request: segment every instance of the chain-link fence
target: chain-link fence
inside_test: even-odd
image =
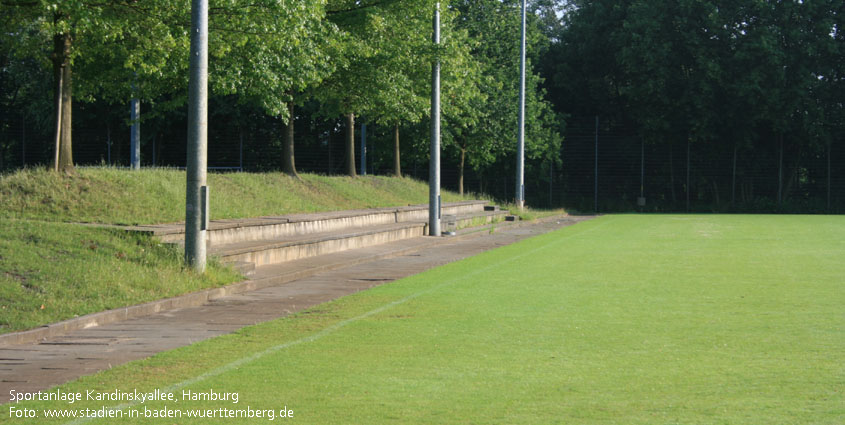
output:
[[[663,212],[789,212],[842,213],[845,209],[845,140],[841,132],[828,143],[757,142],[743,146],[726,143],[698,143],[682,140],[649,143],[632,130],[604,123],[601,117],[569,118],[560,155],[562,166],[546,162],[526,163],[526,196],[528,204],[540,207],[564,207],[586,212],[640,211]],[[279,119],[258,115],[236,120],[214,115],[210,120],[208,162],[212,170],[268,171],[281,169],[283,127]],[[73,151],[75,164],[129,166],[129,110],[97,109],[81,104],[74,109]],[[344,154],[345,127],[342,120],[321,120],[308,118],[296,119],[296,167],[301,172],[341,174],[345,171]],[[50,123],[39,123],[13,111],[3,111],[0,123],[0,171],[49,163],[53,154]],[[187,125],[183,115],[145,120],[141,132],[142,166],[184,167]],[[467,192],[485,193],[503,201],[514,200],[514,158],[504,157],[486,171],[465,170],[464,187]],[[393,128],[371,125],[367,127],[367,173],[384,175],[393,173]],[[402,137],[402,173],[425,181],[428,175],[426,131],[417,131]],[[443,187],[457,191],[459,176],[458,159],[454,153],[443,152],[441,170]],[[356,138],[356,158],[360,158],[360,126]]]
[[[627,128],[604,125],[600,117],[569,118],[561,156],[563,161],[559,203],[585,211],[672,211],[841,213],[845,208],[845,146],[842,132],[834,132],[835,136],[828,142],[777,140],[761,140],[743,145],[719,142],[706,143],[687,140],[673,140],[650,143]]]

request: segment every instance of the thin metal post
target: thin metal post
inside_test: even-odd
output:
[[[431,130],[429,184],[429,235],[434,236],[440,236],[440,212],[441,208],[440,201],[440,65],[440,61],[438,57],[432,65],[432,88],[431,111]],[[440,43],[440,3],[438,2],[434,11],[433,26],[433,43],[438,47]]]
[[[192,0],[192,13],[191,36],[189,94],[187,164],[185,258],[187,263],[200,273],[204,272],[206,263],[206,225],[204,218],[208,217],[207,207],[208,203],[207,188],[207,150],[208,42],[208,0]]]
[[[595,118],[595,144],[594,167],[594,211],[598,213],[598,138],[599,122],[599,118],[597,115]]]
[[[688,213],[690,210],[690,165],[690,140],[688,137],[687,144],[687,153],[686,176],[686,209]]]
[[[827,167],[827,209],[830,214],[831,211],[831,162],[832,146],[832,142],[829,141],[828,144]]]
[[[108,165],[110,166],[112,165],[111,154],[111,148],[112,144],[110,132],[110,126],[107,126],[107,151]]]
[[[25,114],[22,113],[21,117],[22,127],[22,165],[23,168],[26,164],[26,125]]]
[[[526,42],[526,0],[521,0],[521,24],[520,59],[520,76],[519,99],[518,134],[517,161],[517,169],[515,197],[517,206],[521,211],[524,206],[524,147],[525,127],[524,123],[525,117],[525,98]]]
[[[550,173],[549,194],[549,207],[552,208],[553,206],[553,190],[554,170],[554,160],[550,161]]]
[[[782,204],[783,184],[783,137],[781,134],[779,137],[780,142],[779,143],[779,155],[778,159],[779,163],[778,170],[778,184],[777,201],[779,205]]]
[[[643,198],[644,196],[644,141],[645,140],[641,139],[641,178],[640,193],[640,197]]]
[[[367,135],[366,133],[367,127],[365,123],[362,123],[361,128],[361,154],[360,175],[367,175],[367,141],[366,139]]]
[[[733,153],[732,176],[732,205],[735,205],[736,199],[735,201],[736,185],[736,179],[737,157],[737,146],[735,142]]]
[[[130,159],[131,169],[136,170],[140,169],[140,127],[139,123],[140,115],[140,102],[138,98],[133,98],[130,103],[130,118],[131,122],[130,141]]]

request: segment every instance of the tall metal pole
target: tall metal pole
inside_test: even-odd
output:
[[[520,56],[520,76],[519,99],[518,134],[517,161],[517,172],[515,197],[517,206],[521,211],[524,206],[524,148],[525,126],[524,122],[525,116],[525,87],[526,53],[526,0],[522,0],[521,5],[521,33]]]
[[[432,88],[431,111],[431,131],[430,154],[429,187],[429,236],[440,236],[440,216],[441,212],[440,193],[440,61],[438,57],[432,65]],[[433,25],[433,43],[438,47],[440,43],[440,3],[438,2],[434,12]]]
[[[207,158],[207,116],[208,26],[208,0],[192,0],[192,11],[188,121],[186,211],[185,254],[186,263],[200,273],[204,272],[206,263],[206,234],[208,219]]]
[[[361,128],[361,156],[360,175],[367,175],[367,168],[366,170],[367,162],[367,149],[366,138],[367,136],[366,131],[367,127],[365,123],[362,123]]]
[[[130,157],[131,169],[136,170],[140,170],[140,126],[138,121],[140,118],[140,100],[134,97],[130,102],[130,119],[131,123],[130,140]]]

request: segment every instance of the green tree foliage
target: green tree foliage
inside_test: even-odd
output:
[[[453,4],[460,14],[459,28],[465,30],[472,41],[472,55],[478,62],[479,71],[470,78],[479,89],[479,94],[466,97],[464,104],[452,109],[444,108],[444,114],[448,123],[444,140],[451,149],[459,154],[460,178],[459,190],[463,192],[463,166],[468,165],[478,172],[482,172],[498,161],[515,161],[517,132],[519,77],[520,8],[518,1],[462,0]],[[545,48],[548,38],[541,29],[536,16],[532,14],[528,25],[527,48],[529,55],[526,70],[526,112],[525,116],[526,136],[525,155],[528,173],[532,172],[533,162],[558,162],[561,139],[559,132],[561,125],[551,106],[544,98],[545,92],[540,86],[541,78],[533,69],[533,64]],[[460,90],[460,82],[454,90]]]
[[[283,145],[283,170],[295,175],[292,118],[296,113],[297,122],[316,122],[313,111],[324,117],[346,117],[348,170],[354,174],[354,121],[356,116],[370,124],[394,130],[395,150],[394,173],[400,173],[399,134],[406,133],[410,141],[402,151],[423,163],[427,158],[429,101],[431,92],[431,65],[436,58],[442,65],[443,136],[445,157],[482,174],[513,168],[516,131],[519,52],[519,4],[512,0],[461,0],[441,2],[442,44],[436,48],[431,40],[435,0],[321,0],[305,2],[294,0],[210,0],[209,79],[216,109],[211,118],[224,116],[241,129],[245,120],[266,127],[268,122],[258,111],[287,123]],[[44,128],[68,110],[58,133],[68,169],[72,166],[70,140],[72,100],[95,104],[88,109],[102,111],[138,97],[148,107],[144,118],[162,134],[177,135],[182,133],[165,129],[180,118],[186,95],[190,27],[190,5],[187,0],[167,1],[162,0],[97,2],[90,0],[70,0],[57,3],[44,0],[0,0],[4,17],[1,36],[3,108],[29,103]],[[529,17],[529,66],[526,125],[528,170],[558,160],[561,122],[545,100],[540,78],[533,67],[548,50],[551,37],[558,30],[559,5],[551,0],[532,1]],[[34,68],[47,78],[53,68],[56,88],[61,75],[63,94],[50,102],[38,80],[25,77]],[[16,96],[43,97],[39,102],[23,102]],[[64,100],[62,108],[49,113],[59,99]],[[294,105],[304,107],[297,115]]]
[[[768,145],[770,151],[792,152],[791,157],[799,157],[802,151],[817,149],[842,128],[841,101],[831,96],[842,83],[841,2],[832,0],[808,1],[706,0],[637,0],[629,2],[602,0],[572,0],[562,28],[541,65],[547,80],[546,85],[559,112],[581,115],[602,115],[618,124],[633,128],[649,143],[664,146],[670,151],[676,142],[701,144],[711,151],[727,151]],[[781,181],[796,182],[797,160],[786,158],[788,171]],[[791,191],[788,185],[777,190],[785,195]]]
[[[60,74],[63,78],[62,127],[60,133],[61,147],[60,168],[68,170],[73,166],[71,154],[71,104],[73,97],[87,101],[124,102],[133,97],[152,101],[168,94],[177,106],[184,101],[188,67],[190,5],[188,1],[98,2],[87,0],[70,0],[57,3],[40,0],[3,0],[3,13],[15,18],[4,23],[4,47],[17,58],[39,58],[46,67],[52,62],[57,88]],[[323,1],[303,2],[291,0],[248,2],[244,1],[212,0],[210,6],[210,84],[213,93],[220,95],[238,94],[240,102],[252,102],[261,105],[267,113],[287,118],[289,93],[317,83],[332,70],[331,53],[336,46],[333,26],[324,19]]]

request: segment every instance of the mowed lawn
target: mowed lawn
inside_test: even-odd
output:
[[[254,327],[85,378],[61,387],[70,391],[150,390],[158,387],[182,397],[182,390],[237,392],[240,402],[194,402],[129,404],[128,410],[217,408],[293,410],[294,417],[273,422],[325,424],[845,424],[845,217],[817,216],[618,215],[602,217],[316,307],[309,312]],[[180,423],[268,423],[267,419],[186,419],[96,419],[87,423],[167,424]],[[67,403],[20,403],[16,407],[68,407]],[[119,403],[81,402],[71,406],[96,408]],[[65,423],[37,418],[9,423]],[[7,404],[0,418],[8,420]]]

